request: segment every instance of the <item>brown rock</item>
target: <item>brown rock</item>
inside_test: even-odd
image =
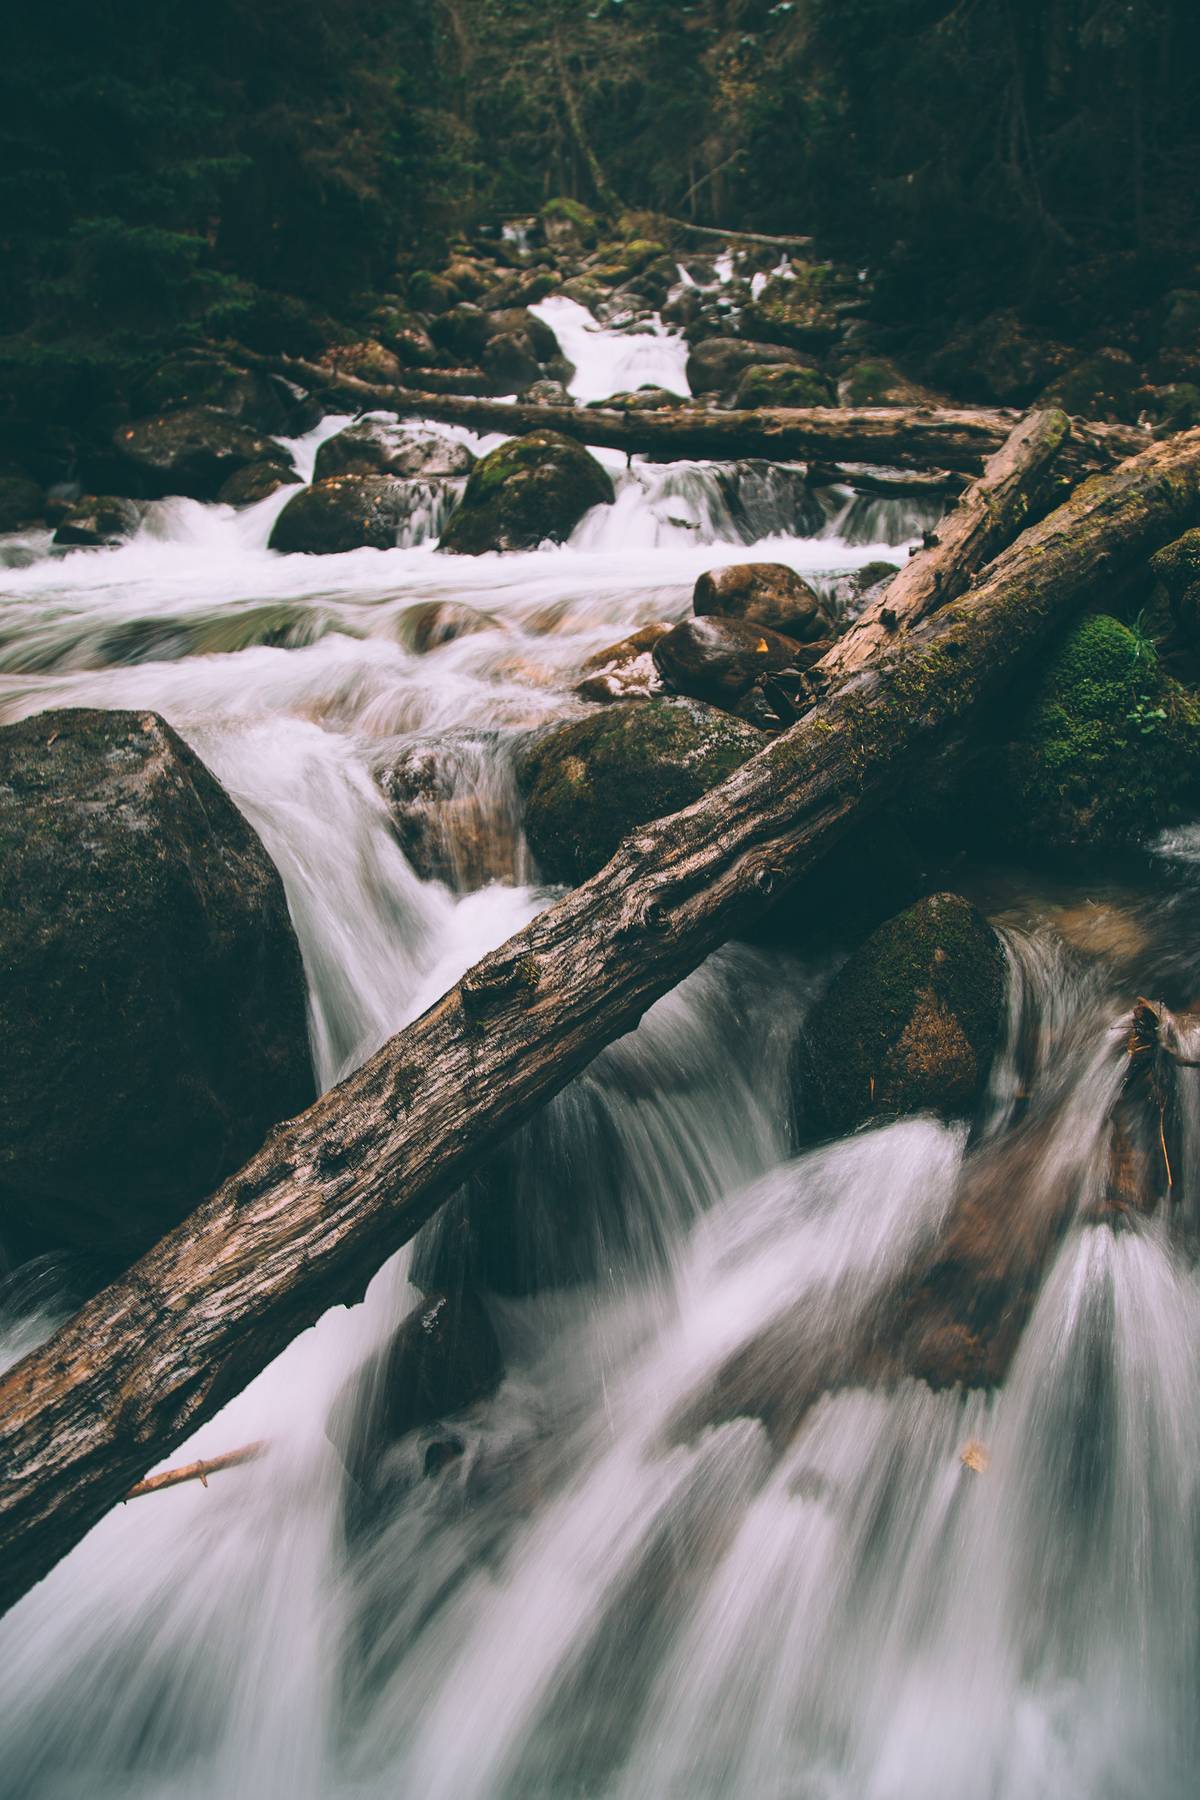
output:
[[[796,667],[797,645],[778,633],[742,620],[704,617],[682,621],[654,645],[653,656],[656,668],[673,691],[726,706],[735,704],[762,674]]]
[[[733,565],[707,572],[699,577],[692,596],[695,616],[742,620],[750,624],[763,626],[807,644],[827,636],[832,629],[831,619],[817,593],[794,571],[781,563],[749,563]]]

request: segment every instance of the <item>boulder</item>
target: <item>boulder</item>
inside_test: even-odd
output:
[[[135,410],[142,415],[200,406],[213,408],[262,433],[291,433],[316,423],[287,383],[262,371],[242,369],[220,357],[196,352],[181,352],[166,358],[139,382],[133,397]]]
[[[790,567],[777,563],[734,564],[701,574],[693,591],[693,611],[697,618],[714,617],[744,621],[751,625],[762,626],[806,644],[828,636],[833,627],[830,615],[815,591]]]
[[[599,228],[597,217],[591,210],[577,201],[564,197],[557,197],[547,202],[541,211],[540,220],[546,241],[553,249],[577,252],[594,246],[597,240]]]
[[[797,364],[775,363],[760,363],[744,367],[738,380],[735,401],[739,408],[777,407],[814,408],[834,405],[836,399],[831,382],[817,370]]]
[[[476,362],[495,329],[488,314],[475,304],[464,301],[430,320],[429,335],[434,345],[461,360]]]
[[[1086,419],[1133,424],[1139,416],[1141,377],[1137,367],[1129,353],[1111,348],[1100,350],[1056,375],[1034,402],[1038,407],[1059,407],[1070,415]]]
[[[479,360],[491,387],[500,392],[516,392],[534,382],[540,374],[540,365],[529,336],[524,330],[502,332],[490,337]]]
[[[653,658],[654,647],[672,628],[665,623],[657,622],[644,626],[626,638],[596,653],[585,662],[576,692],[583,699],[599,703],[646,697],[661,685]]]
[[[454,438],[429,429],[417,430],[384,420],[368,418],[356,422],[323,442],[317,450],[313,480],[320,481],[343,475],[385,475],[401,479],[439,479],[468,475],[476,459],[467,446]]]
[[[739,537],[748,545],[774,535],[813,536],[826,524],[826,514],[817,491],[809,483],[806,470],[750,458],[719,466],[716,477]]]
[[[473,1292],[429,1294],[403,1322],[387,1344],[356,1371],[337,1394],[329,1416],[326,1432],[350,1477],[363,1489],[373,1486],[386,1451],[411,1433],[451,1416],[495,1392],[504,1377],[503,1356],[486,1308]]]
[[[533,353],[539,362],[549,362],[560,354],[560,346],[554,330],[526,307],[515,307],[492,312],[487,315],[491,336],[514,333],[524,336],[528,341]]]
[[[944,893],[926,897],[874,931],[833,980],[805,1023],[800,1061],[799,1111],[807,1128],[837,1137],[869,1121],[929,1110],[947,1116],[969,1116],[983,1096],[1005,1021],[1005,960],[999,939],[972,905],[960,896]]]
[[[376,385],[405,385],[405,366],[398,356],[373,338],[333,346],[326,352],[326,359],[332,368],[339,373]]]
[[[463,603],[448,600],[438,601],[430,600],[406,609],[400,619],[400,634],[414,652],[421,654],[465,636],[501,629],[499,620]]]
[[[557,407],[572,408],[575,403],[570,393],[561,381],[544,376],[533,382],[519,394],[519,399],[524,403]]]
[[[281,882],[256,834],[193,752],[156,714],[70,710],[44,713],[0,730],[0,861],[2,865],[0,1025],[7,1051],[0,1093],[0,1235],[19,1255],[62,1246],[87,1250],[105,1273],[123,1267],[172,1227],[256,1150],[274,1124],[303,1110],[314,1098],[300,957]]]
[[[831,297],[821,291],[822,283],[814,272],[814,282],[778,278],[770,280],[757,299],[746,308],[743,317],[743,329],[765,342],[783,345],[799,351],[822,352],[836,343],[842,331],[842,320],[831,304]]]
[[[441,538],[441,550],[470,555],[534,548],[544,541],[563,542],[591,506],[612,504],[615,495],[609,474],[580,444],[542,428],[521,438],[512,439],[483,457],[473,469],[462,501]]]
[[[252,464],[275,464],[284,479],[293,468],[290,456],[278,445],[211,407],[184,408],[132,421],[117,428],[112,441],[121,463],[128,472],[131,485],[142,498],[181,495],[212,501],[228,478]]]
[[[58,545],[88,547],[109,547],[133,536],[141,523],[141,511],[133,501],[119,497],[85,496],[73,503],[58,525],[52,542]]]
[[[547,880],[574,884],[589,878],[609,860],[623,838],[640,825],[687,806],[725,778],[765,743],[762,733],[720,711],[690,699],[655,698],[610,708],[537,737],[518,762],[518,780],[524,798],[526,830],[529,846]]]
[[[457,893],[473,892],[493,881],[510,884],[527,879],[526,860],[515,795],[493,734],[457,731],[410,741],[389,757],[376,778],[388,804],[397,839],[410,865],[425,880],[440,880]]]
[[[335,554],[359,548],[390,549],[396,545],[399,531],[411,514],[413,496],[406,484],[386,476],[342,475],[300,489],[281,511],[271,532],[268,548],[285,553]]]
[[[463,297],[453,283],[445,277],[426,270],[417,270],[409,277],[407,285],[407,299],[418,312],[435,315],[445,313],[460,302]]]
[[[1160,550],[1151,558],[1150,567],[1166,595],[1172,619],[1184,642],[1194,647],[1200,640],[1200,528],[1193,528]]]
[[[801,358],[795,350],[779,345],[756,343],[728,337],[709,337],[695,346],[690,353],[686,368],[688,384],[693,394],[710,393],[733,393],[743,372],[746,368],[787,364],[801,367]]]
[[[270,460],[250,464],[238,470],[223,482],[215,498],[221,503],[240,507],[256,504],[274,494],[282,487],[297,485],[300,479],[294,468],[285,468]]]
[[[1002,757],[999,775],[986,778],[986,788],[998,798],[1007,837],[1022,849],[1062,856],[1132,848],[1193,809],[1200,789],[1200,701],[1160,668],[1152,642],[1113,618],[1097,614],[1078,623],[1048,663]]]
[[[619,392],[600,400],[587,402],[588,407],[633,412],[680,408],[688,404],[688,398],[672,391],[648,384],[632,392]]]
[[[43,491],[37,483],[22,475],[0,475],[0,532],[9,532],[42,522],[44,503]]]
[[[837,398],[839,404],[850,407],[895,406],[921,406],[938,404],[937,397],[905,376],[894,364],[878,357],[854,363],[838,381]]]
[[[683,620],[655,643],[652,654],[659,673],[671,691],[724,706],[734,706],[762,675],[797,668],[801,649],[795,641],[765,627],[734,618],[702,617]]]

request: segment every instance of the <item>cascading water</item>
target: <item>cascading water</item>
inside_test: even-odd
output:
[[[1109,1223],[1098,1212],[1106,1119],[1121,1070],[1117,1023],[1138,986],[1189,981],[1189,835],[1162,847],[1186,873],[1166,898],[1141,900],[1133,963],[1068,950],[1068,908],[1005,890],[1013,1021],[976,1131],[913,1119],[794,1156],[789,1075],[799,1020],[827,970],[736,944],[715,955],[525,1129],[506,1153],[527,1258],[550,1286],[488,1301],[508,1372],[498,1392],[454,1420],[455,1455],[443,1464],[434,1427],[397,1445],[371,1518],[355,1523],[326,1421],[344,1383],[418,1301],[407,1251],[380,1272],[361,1307],[327,1314],[172,1461],[269,1439],[261,1462],[118,1509],[0,1624],[0,1795],[18,1800],[191,1800],[202,1795],[487,1800],[960,1800],[1179,1800],[1194,1787],[1200,1569],[1200,1279],[1173,1213]],[[571,686],[585,657],[642,623],[681,616],[697,573],[754,551],[823,579],[882,556],[920,530],[919,510],[890,501],[873,544],[847,544],[839,516],[804,514],[787,470],[649,467],[611,457],[619,501],[583,520],[570,546],[503,558],[438,557],[429,538],[386,553],[280,558],[264,547],[284,495],[245,511],[163,501],[128,546],[56,557],[36,538],[6,575],[0,629],[0,717],[72,704],[154,707],[172,721],[222,780],[280,866],[306,963],[314,1058],[323,1084],[337,1079],[545,903],[522,842],[509,756],[521,732],[579,710]],[[942,1227],[967,1179],[1068,1201],[1065,1230],[1003,1389],[993,1397],[872,1378],[849,1354]],[[37,1264],[0,1291],[0,1360],[21,1356],[54,1322],[53,1269]],[[762,1393],[733,1418],[712,1405],[719,1371],[744,1348],[767,1342]],[[484,629],[415,654],[413,610],[448,598],[477,609]],[[783,1431],[770,1396],[837,1352],[850,1359]],[[1181,1071],[1185,1197],[1195,1191],[1200,1071]],[[602,386],[617,353],[594,332],[571,352],[585,385]],[[412,1253],[436,1259],[439,1226]]]

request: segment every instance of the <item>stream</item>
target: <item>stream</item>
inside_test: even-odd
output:
[[[1105,1119],[1121,1069],[1121,1021],[1135,992],[1200,990],[1200,835],[1162,845],[1160,878],[1138,887],[1048,884],[1005,869],[978,873],[972,894],[1006,934],[1012,1034],[976,1133],[917,1117],[796,1155],[788,1072],[800,1019],[832,964],[734,943],[713,956],[520,1134],[514,1151],[523,1211],[548,1243],[567,1205],[595,1227],[588,1279],[533,1298],[489,1301],[508,1372],[499,1391],[454,1422],[462,1453],[430,1473],[431,1428],[395,1450],[390,1506],[362,1532],[347,1529],[345,1472],[325,1432],[334,1396],[418,1301],[406,1249],[378,1274],[361,1307],[332,1310],[169,1460],[175,1464],[268,1438],[260,1462],[117,1509],[0,1623],[1,1800],[383,1800],[1181,1800],[1194,1792],[1200,1732],[1200,1280],[1194,1259],[1200,1072],[1185,1075],[1190,1124],[1177,1213],[1114,1228],[1087,1219],[1103,1173]],[[182,499],[155,502],[129,544],[58,555],[43,532],[0,541],[0,721],[64,705],[156,709],[186,738],[253,822],[281,873],[305,960],[313,1059],[322,1086],[336,1082],[550,900],[523,844],[511,759],[522,732],[586,711],[572,691],[585,658],[648,622],[683,618],[701,571],[747,559],[785,561],[820,587],[872,560],[899,560],[937,515],[924,503],[811,493],[788,467],[649,464],[599,451],[618,488],[559,548],[478,559],[437,554],[438,506],[417,508],[397,549],[307,558],[265,548],[288,489],[244,511]],[[859,1385],[826,1393],[786,1444],[743,1417],[682,1437],[672,1426],[735,1351],[802,1299],[810,1334],[846,1339],[944,1223],[966,1169],[1010,1129],[1020,1102],[1046,1126],[1035,1180],[1080,1196],[1003,1389],[997,1394]],[[685,392],[683,341],[663,329],[603,330],[567,300],[541,306],[574,364],[581,401],[649,381]],[[403,854],[378,777],[414,748],[433,756],[467,830],[453,882],[422,879]],[[32,1270],[0,1287],[0,1365],[21,1356],[57,1322],[52,1272]],[[478,609],[486,628],[416,655],[414,610],[444,599]],[[349,422],[334,416],[291,446],[306,477],[319,442]],[[970,1443],[987,1446],[982,1471],[962,1461]]]

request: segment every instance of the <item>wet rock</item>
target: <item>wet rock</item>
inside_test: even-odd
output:
[[[692,393],[732,393],[736,388],[743,371],[749,368],[786,364],[800,367],[801,359],[796,351],[780,345],[757,343],[726,337],[711,337],[696,345],[689,356],[686,371],[688,383]]]
[[[178,409],[118,426],[112,441],[120,462],[128,472],[130,484],[142,498],[181,495],[211,501],[230,477],[252,464],[274,464],[283,475],[292,470],[291,457],[277,444],[210,407]]]
[[[1003,1027],[1005,1000],[1004,956],[996,935],[968,901],[952,893],[929,896],[877,929],[836,976],[806,1023],[801,1060],[800,1111],[807,1127],[840,1136],[868,1120],[929,1110],[951,1116],[969,1114],[981,1100]]]
[[[569,408],[575,404],[573,398],[561,381],[550,378],[540,378],[532,383],[520,393],[519,398],[523,403]]]
[[[337,372],[372,384],[385,385],[405,385],[405,367],[398,356],[374,339],[366,339],[350,344],[340,344],[330,348],[326,359]]]
[[[342,475],[386,475],[401,479],[440,479],[468,475],[476,459],[466,445],[449,436],[429,430],[418,431],[381,419],[363,419],[324,441],[317,450],[313,480],[320,481]]]
[[[469,555],[534,548],[544,541],[563,542],[586,512],[596,505],[613,503],[614,491],[608,472],[580,445],[553,432],[540,430],[503,444],[479,461],[472,472],[462,502],[442,536],[441,550]]]
[[[411,497],[405,484],[384,476],[341,475],[301,489],[285,506],[272,529],[268,548],[284,553],[335,554],[363,547],[387,549],[395,546],[400,528],[411,514]]]
[[[516,392],[538,379],[540,366],[528,335],[523,332],[504,332],[490,338],[480,359],[480,364],[492,388],[500,392]]]
[[[1074,855],[1132,847],[1191,810],[1200,791],[1200,702],[1159,666],[1153,644],[1113,618],[1097,614],[1078,623],[1048,663],[996,771],[984,784],[1000,806],[1005,834],[1024,850]]]
[[[139,383],[133,397],[136,412],[145,415],[200,406],[214,408],[258,432],[287,434],[306,427],[303,405],[286,382],[257,370],[246,370],[216,356],[182,352],[164,360]]]
[[[843,623],[856,618],[877,598],[885,586],[899,571],[899,565],[883,561],[873,561],[856,569],[827,580],[822,583],[825,608],[836,620]]]
[[[412,868],[424,879],[441,881],[458,893],[473,892],[493,881],[512,884],[529,878],[515,791],[493,735],[462,732],[409,742],[388,759],[377,775],[402,849]]]
[[[599,229],[597,215],[577,201],[564,197],[556,197],[546,203],[539,216],[546,242],[556,250],[579,251],[593,247],[597,240]]]
[[[490,317],[476,304],[463,302],[430,320],[429,335],[434,345],[460,359],[474,362],[478,360],[494,330]]]
[[[583,677],[575,690],[582,699],[600,703],[646,697],[660,685],[652,653],[655,646],[672,628],[660,622],[646,625],[623,640],[594,654],[583,664]]]
[[[639,825],[685,807],[721,781],[764,744],[762,733],[718,710],[689,699],[655,698],[612,708],[538,737],[518,763],[518,779],[525,802],[526,832],[531,849],[547,879],[571,884],[587,879],[609,860],[623,838]]]
[[[10,532],[42,521],[44,498],[42,490],[36,482],[19,475],[0,475],[0,532]]]
[[[739,536],[745,544],[754,544],[771,535],[811,536],[820,531],[827,518],[817,493],[809,484],[804,471],[756,459],[740,461],[720,468],[717,478]]]
[[[269,497],[283,487],[298,484],[300,479],[294,469],[283,469],[274,460],[250,464],[237,471],[223,483],[216,496],[219,502],[239,507],[253,505]]]
[[[736,704],[761,675],[798,667],[799,648],[796,642],[770,629],[735,618],[703,617],[683,620],[654,645],[653,658],[660,675],[672,691],[727,707]]]
[[[832,629],[831,617],[817,594],[795,571],[780,563],[752,563],[731,565],[701,574],[693,591],[693,611],[697,617],[720,617],[765,627],[801,642],[811,642],[828,636]]]
[[[141,511],[134,502],[120,497],[84,496],[70,507],[56,529],[53,541],[59,545],[91,547],[108,547],[135,535],[141,521]]]
[[[735,401],[739,408],[775,407],[796,408],[824,407],[834,405],[836,397],[831,382],[817,370],[797,364],[766,363],[750,365],[743,370],[738,380]]]
[[[366,1489],[373,1485],[385,1453],[411,1432],[436,1424],[494,1393],[504,1378],[503,1356],[488,1313],[476,1294],[429,1294],[401,1325],[388,1344],[356,1371],[334,1400],[326,1431],[351,1479]]]
[[[620,392],[598,401],[587,402],[590,407],[632,412],[680,408],[688,404],[687,398],[668,390],[648,384],[632,392]]]
[[[400,633],[414,653],[421,654],[465,636],[501,629],[499,621],[493,617],[465,604],[452,601],[429,601],[407,609],[401,616]]]
[[[543,364],[560,355],[560,346],[553,329],[526,307],[497,310],[487,315],[492,336],[514,334],[526,339],[536,359]]]
[[[91,1252],[105,1272],[124,1267],[253,1154],[273,1124],[304,1109],[314,1097],[301,962],[281,882],[255,833],[191,750],[155,714],[71,710],[45,713],[0,730],[0,853],[5,901],[0,910],[0,1027],[6,1047],[4,1083],[0,1085],[0,1232],[27,1253],[66,1245]]]

